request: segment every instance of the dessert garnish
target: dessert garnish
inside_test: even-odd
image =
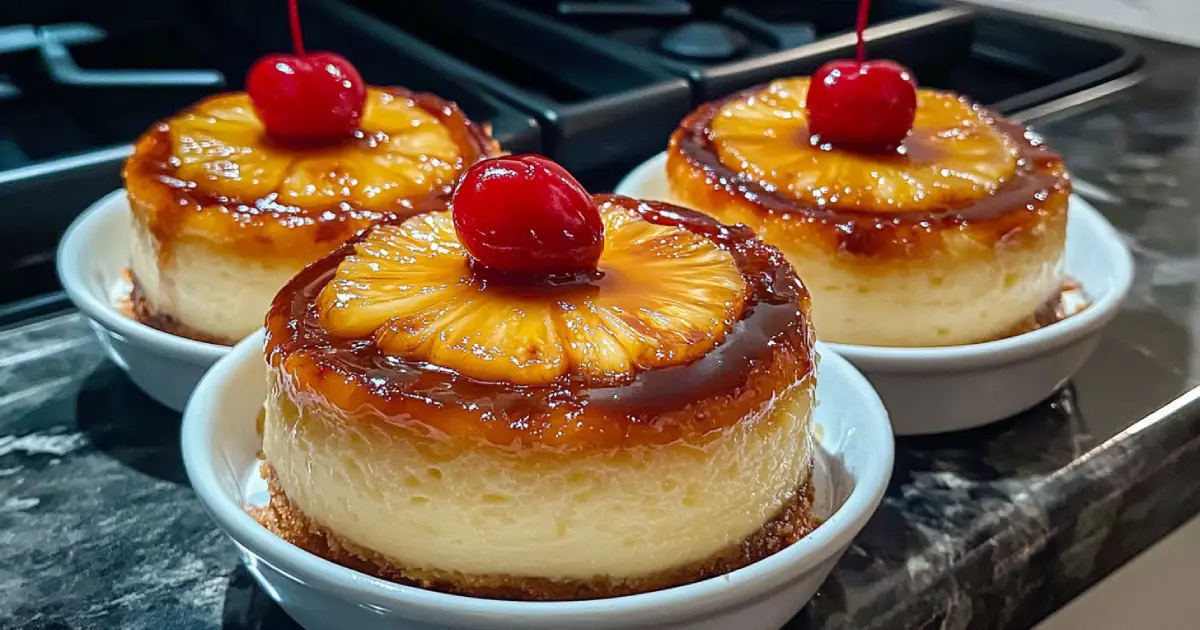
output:
[[[917,109],[916,83],[911,72],[898,63],[887,60],[866,61],[864,35],[871,0],[860,0],[856,24],[857,60],[834,60],[823,65],[813,75],[805,103],[813,142],[863,150],[892,151],[899,145],[912,129]]]
[[[295,54],[275,54],[264,56],[253,65],[248,75],[246,89],[255,111],[269,136],[280,141],[306,144],[331,142],[350,137],[358,128],[366,100],[366,85],[354,66],[342,56],[331,52],[307,52],[303,43],[297,0],[288,0],[291,33]]]
[[[473,261],[487,269],[519,276],[562,277],[594,271],[604,247],[604,225],[593,198],[574,177],[559,165],[540,155],[520,155],[494,158],[477,163],[465,173],[454,194],[452,204],[455,230]]]

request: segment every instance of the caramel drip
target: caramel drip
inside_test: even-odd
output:
[[[319,373],[352,380],[373,394],[372,404],[386,418],[397,413],[387,403],[420,402],[439,409],[448,406],[476,409],[483,418],[502,417],[511,423],[557,410],[581,412],[587,407],[641,418],[688,407],[693,402],[735,392],[744,387],[751,372],[766,367],[780,347],[799,348],[802,362],[796,381],[813,370],[812,334],[806,318],[808,294],[780,252],[762,243],[744,226],[726,227],[706,215],[668,205],[619,197],[597,196],[596,203],[611,202],[637,211],[644,220],[660,225],[678,226],[708,239],[731,254],[747,286],[746,304],[740,319],[723,341],[704,357],[689,364],[639,372],[622,386],[597,388],[586,386],[567,375],[550,385],[537,387],[477,381],[435,365],[411,362],[383,354],[370,340],[341,340],[330,335],[322,328],[316,305],[317,297],[362,235],[301,272],[277,297],[268,316],[267,356],[273,366],[298,352],[316,363]],[[524,287],[522,291],[593,291],[620,290],[602,278],[572,287]]]

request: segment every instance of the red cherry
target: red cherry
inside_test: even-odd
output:
[[[895,62],[883,60],[861,63],[850,60],[836,60],[821,66],[812,77],[806,99],[809,130],[823,142],[872,148],[890,149],[898,146],[912,129],[916,111],[916,82],[908,70]]]
[[[345,58],[333,53],[315,53],[308,55],[269,55],[257,61],[249,73],[246,88],[253,106],[269,135],[278,139],[291,142],[309,142],[330,140],[349,136],[357,129],[365,103],[366,88],[358,72]]]
[[[492,270],[520,275],[547,276],[569,275],[593,271],[603,250],[603,225],[598,209],[591,196],[563,167],[540,155],[515,155],[482,160],[469,168],[460,181],[452,197],[453,220],[460,240],[475,261]]]
[[[269,135],[281,141],[303,143],[325,142],[349,136],[356,131],[365,105],[366,87],[357,70],[342,56],[332,53],[306,53],[303,41],[297,0],[288,0],[288,12],[295,55],[269,55],[257,61],[248,74],[246,87],[251,103]]]

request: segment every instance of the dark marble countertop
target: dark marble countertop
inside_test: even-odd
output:
[[[884,503],[811,604],[789,629],[1026,629],[1200,510],[1200,396],[1190,392],[1200,381],[1200,80],[1200,51],[1150,44],[1149,78],[1109,102],[1038,127],[1065,154],[1081,188],[1130,240],[1139,266],[1133,292],[1094,356],[1069,387],[1033,411],[993,426],[949,436],[898,440],[896,470]],[[296,628],[240,568],[232,545],[215,529],[187,485],[180,460],[178,416],[150,402],[107,360],[79,313],[61,313],[0,330],[0,628],[61,629],[283,630]]]

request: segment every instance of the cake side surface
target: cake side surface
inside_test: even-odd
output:
[[[265,420],[263,452],[279,489],[294,508],[350,546],[370,550],[416,573],[450,571],[467,576],[497,575],[588,582],[598,576],[623,580],[651,579],[658,573],[705,563],[748,538],[779,513],[808,484],[812,460],[810,433],[813,386],[806,382],[758,416],[727,428],[701,445],[685,442],[580,453],[531,447],[519,450],[496,447],[473,439],[423,436],[401,426],[356,417],[311,401],[297,406],[287,397],[275,371]]]
[[[812,482],[796,490],[794,497],[778,515],[745,540],[699,563],[637,578],[615,578],[611,576],[595,576],[586,580],[554,579],[503,574],[487,575],[471,575],[439,570],[418,570],[346,542],[308,517],[293,504],[273,480],[274,474],[267,468],[263,474],[268,481],[271,499],[267,507],[251,509],[252,515],[269,530],[305,551],[352,569],[382,579],[445,593],[482,598],[521,601],[575,601],[616,597],[655,591],[695,582],[725,574],[775,554],[812,532],[822,520],[813,513],[814,491]]]

